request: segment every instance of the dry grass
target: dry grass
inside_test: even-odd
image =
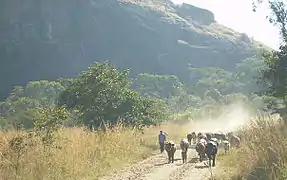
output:
[[[242,148],[235,150],[237,149],[232,150],[228,156],[220,156],[221,163],[224,168],[221,172],[217,172],[217,179],[237,179],[256,180],[258,179],[263,180],[283,180],[287,179],[287,134],[286,125],[279,124],[273,121],[270,117],[266,118],[261,117],[257,119],[252,121],[243,131]]]
[[[113,170],[149,156],[158,149],[157,140],[157,136],[160,129],[168,132],[168,136],[177,142],[184,132],[180,125],[166,124],[159,127],[154,127],[145,129],[144,134],[132,130],[124,129],[119,129],[113,132],[109,131],[105,133],[97,132],[90,132],[82,128],[77,128],[63,129],[58,132],[54,147],[44,148],[40,140],[34,136],[30,138],[26,132],[0,132],[0,180],[22,179],[20,180],[59,179],[63,180],[70,179],[95,179]],[[9,142],[16,137],[24,137],[23,147],[18,144],[12,146]]]

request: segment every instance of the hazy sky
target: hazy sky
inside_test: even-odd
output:
[[[272,26],[266,18],[270,11],[267,3],[261,5],[257,12],[252,12],[252,0],[172,0],[175,2],[180,3],[185,2],[202,8],[207,9],[213,12],[215,16],[215,20],[220,23],[237,31],[245,33],[257,40],[260,41],[268,46],[273,48],[278,49],[279,43],[279,36],[278,31],[276,27]]]

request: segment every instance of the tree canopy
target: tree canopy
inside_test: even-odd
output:
[[[131,80],[128,76],[129,71],[125,70],[121,72],[117,70],[108,61],[103,63],[94,63],[87,71],[83,71],[80,75],[68,84],[65,89],[60,95],[58,104],[67,106],[70,109],[77,109],[79,112],[80,118],[82,118],[84,124],[97,127],[107,123],[116,124],[119,120],[126,125],[134,125],[138,124],[151,125],[163,121],[165,110],[165,106],[161,100],[141,97],[139,93],[130,88]]]
[[[271,10],[271,14],[268,17],[271,23],[278,27],[281,35],[281,44],[278,51],[274,51],[270,52],[264,54],[264,60],[267,68],[262,71],[262,76],[260,84],[264,87],[264,94],[277,98],[282,101],[274,103],[274,100],[271,106],[274,109],[283,108],[287,108],[287,103],[286,99],[287,95],[287,32],[286,28],[287,18],[287,13],[286,2],[282,0],[275,0],[273,1],[267,1]],[[263,2],[263,0],[252,1],[255,8]],[[287,115],[282,113],[281,113],[281,115]]]

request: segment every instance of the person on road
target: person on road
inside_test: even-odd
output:
[[[158,137],[160,148],[160,152],[163,153],[164,151],[164,144],[166,140],[166,136],[161,130],[160,133]]]

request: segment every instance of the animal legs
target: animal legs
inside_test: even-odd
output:
[[[182,158],[184,164],[187,160],[187,152],[182,152]]]
[[[167,151],[168,159],[168,163],[172,162],[171,161],[171,155],[169,151]]]
[[[211,167],[211,159],[208,159],[209,167]]]
[[[200,153],[200,162],[202,162],[204,160],[205,156],[205,154],[204,153]]]
[[[215,165],[216,155],[214,155],[213,158],[213,166],[212,164],[213,168]]]

